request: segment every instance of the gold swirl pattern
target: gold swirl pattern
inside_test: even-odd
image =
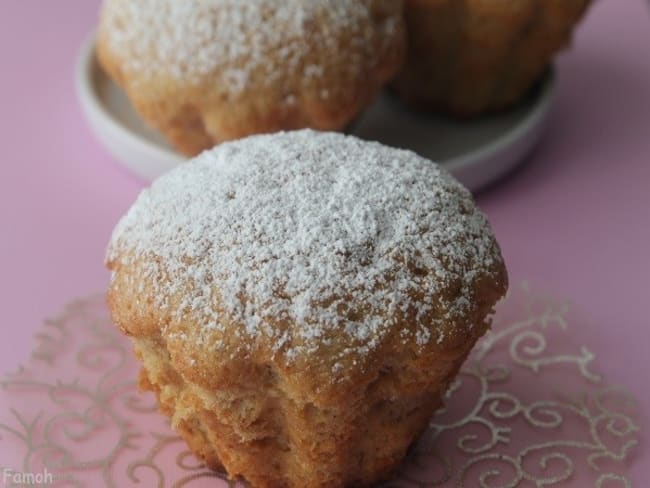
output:
[[[620,389],[604,383],[603,377],[594,371],[595,355],[583,345],[576,345],[569,333],[569,305],[530,291],[525,284],[498,307],[492,331],[482,339],[447,393],[446,407],[439,410],[395,477],[381,486],[395,488],[429,488],[445,486],[493,488],[562,486],[576,481],[600,488],[633,486],[626,475],[626,461],[639,440],[634,399]],[[47,321],[36,336],[37,343],[29,363],[0,381],[7,406],[0,423],[0,443],[8,444],[23,457],[13,471],[25,473],[47,471],[54,474],[54,485],[67,487],[128,486],[187,487],[210,478],[210,486],[234,488],[243,484],[227,480],[227,475],[209,470],[192,455],[183,441],[168,428],[165,417],[157,414],[153,395],[138,393],[134,379],[138,367],[128,341],[111,325],[103,297],[96,296],[72,302],[58,319]]]
[[[604,384],[602,376],[593,371],[594,354],[584,346],[574,346],[570,351],[561,348],[572,342],[567,334],[570,305],[530,291],[525,282],[515,297],[509,296],[499,305],[492,331],[481,340],[447,393],[446,406],[438,411],[397,477],[385,486],[426,488],[444,486],[496,488],[560,486],[579,480],[582,486],[632,486],[625,474],[625,462],[631,449],[638,444],[639,427],[634,420],[635,400],[619,388]]]

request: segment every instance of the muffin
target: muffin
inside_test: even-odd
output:
[[[338,130],[347,126],[373,99],[379,90],[400,69],[405,53],[405,34],[402,0],[246,0],[104,0],[97,39],[97,54],[102,67],[125,92],[144,121],[164,134],[177,149],[191,156],[218,143],[254,134],[309,127],[322,130]]]
[[[569,43],[573,29],[587,9],[592,0],[406,0],[405,5],[409,45],[406,64],[394,84],[395,92],[409,103],[427,107],[459,117],[469,117],[508,108],[523,98],[547,69],[555,54]]]
[[[136,354],[143,363],[140,386],[157,394],[160,407],[194,452],[214,469],[224,468],[231,478],[245,478],[253,487],[328,488],[369,485],[390,475],[440,403],[444,392],[478,337],[485,333],[494,304],[506,292],[507,276],[499,248],[484,216],[476,208],[469,192],[439,166],[412,153],[338,134],[305,130],[250,137],[220,145],[157,180],[144,191],[115,229],[107,253],[107,267],[113,272],[107,300],[115,323],[132,339]]]

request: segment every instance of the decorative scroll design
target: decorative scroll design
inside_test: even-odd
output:
[[[446,407],[439,410],[397,474],[385,487],[430,488],[443,486],[497,488],[524,486],[559,486],[578,479],[598,488],[630,487],[625,460],[638,441],[639,428],[634,419],[635,400],[618,388],[606,384],[595,370],[596,356],[587,348],[574,342],[569,330],[569,305],[535,293],[524,286],[499,305],[492,330],[479,343],[447,393]],[[37,472],[45,468],[55,474],[55,484],[68,487],[97,486],[99,479],[108,487],[135,486],[184,487],[204,478],[212,478],[211,487],[232,488],[243,485],[228,480],[225,474],[211,471],[193,457],[184,442],[165,425],[166,419],[157,413],[153,395],[138,393],[134,379],[138,366],[128,341],[112,326],[102,297],[92,297],[71,303],[58,319],[47,321],[36,336],[37,343],[28,366],[0,380],[5,402],[10,406],[0,421],[0,443],[12,443],[22,454],[22,462],[11,467],[18,472]]]
[[[570,304],[532,293],[524,282],[515,299],[510,295],[499,305],[492,331],[481,340],[447,393],[446,407],[439,410],[398,476],[386,486],[427,488],[441,486],[507,488],[521,486],[558,486],[575,478],[577,465],[590,471],[594,486],[632,486],[624,473],[626,467],[624,461],[632,448],[638,444],[639,428],[634,419],[635,401],[621,389],[604,384],[603,377],[593,371],[596,356],[585,346],[573,346],[573,350],[561,350],[558,346],[566,342]],[[570,395],[581,388],[581,395]]]
[[[71,303],[59,319],[46,321],[41,331],[36,335],[37,345],[32,353],[30,369],[22,367],[15,373],[0,381],[0,385],[8,395],[30,395],[43,404],[43,409],[29,419],[15,408],[10,409],[10,422],[0,423],[2,442],[19,442],[25,454],[21,466],[15,466],[12,472],[37,473],[46,470],[54,474],[54,481],[65,486],[95,486],[100,477],[106,487],[126,486],[118,480],[115,471],[119,455],[134,458],[125,468],[128,481],[136,487],[140,480],[139,475],[146,470],[156,475],[158,487],[182,487],[199,478],[211,477],[228,481],[225,475],[209,470],[193,458],[180,438],[170,432],[163,434],[145,432],[129,421],[130,414],[158,416],[154,395],[138,393],[133,379],[138,368],[129,343],[109,321],[103,297],[97,296]],[[178,449],[173,477],[168,476],[169,468],[157,465],[156,456],[169,446]],[[68,366],[55,380],[43,381],[41,372],[64,365]],[[99,447],[94,442],[92,452],[81,447],[95,436],[107,436],[107,442]],[[84,482],[89,472],[96,473],[90,482]],[[143,447],[152,444],[148,451],[140,458]],[[152,486],[148,480],[143,486]]]

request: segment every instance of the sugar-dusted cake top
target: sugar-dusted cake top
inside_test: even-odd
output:
[[[389,335],[394,340],[411,341],[419,347],[444,345],[459,327],[472,327],[467,322],[483,297],[476,296],[480,281],[491,283],[497,299],[505,289],[505,271],[500,253],[486,219],[477,209],[469,192],[439,166],[409,151],[395,149],[339,134],[307,130],[252,137],[218,146],[158,179],[149,189],[144,190],[113,233],[107,256],[109,268],[130,274],[151,295],[147,300],[171,317],[191,317],[201,330],[190,333],[196,342],[210,333],[215,348],[235,338],[248,348],[263,346],[288,360],[332,346],[340,358],[376,350]]]
[[[100,23],[100,35],[105,36],[112,51],[124,60],[124,68],[146,77],[170,76],[180,80],[196,81],[207,75],[219,74],[218,82],[226,84],[233,94],[243,90],[252,79],[265,80],[272,84],[298,70],[306,77],[322,77],[325,69],[331,69],[336,56],[345,59],[349,69],[358,69],[353,60],[346,57],[348,52],[357,54],[357,63],[373,61],[379,52],[366,52],[394,37],[402,23],[400,3],[387,7],[388,2],[373,0],[184,0],[105,0]]]

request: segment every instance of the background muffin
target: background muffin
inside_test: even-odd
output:
[[[256,487],[334,488],[354,484],[369,484],[390,475],[440,403],[443,393],[478,337],[485,332],[493,305],[506,291],[507,277],[500,251],[484,216],[475,207],[470,193],[437,165],[414,154],[342,135],[303,131],[248,138],[220,145],[157,180],[150,189],[144,191],[116,228],[108,252],[107,266],[113,271],[108,300],[115,323],[130,337],[143,364],[141,386],[157,393],[161,407],[195,452],[214,468],[223,465],[232,477],[243,476]]]
[[[405,41],[402,2],[394,0],[290,0],[279,2],[271,0],[105,0],[101,14],[97,46],[98,57],[105,70],[125,91],[143,119],[163,133],[183,153],[194,154],[217,143],[251,134],[306,127],[331,130],[343,129],[372,100],[378,91],[395,73],[403,60]]]
[[[400,96],[409,102],[423,105],[461,117],[475,116],[485,112],[507,108],[521,99],[544,72],[555,54],[569,43],[574,25],[580,20],[592,0],[406,0],[405,4],[409,44],[407,64],[393,85]]]

